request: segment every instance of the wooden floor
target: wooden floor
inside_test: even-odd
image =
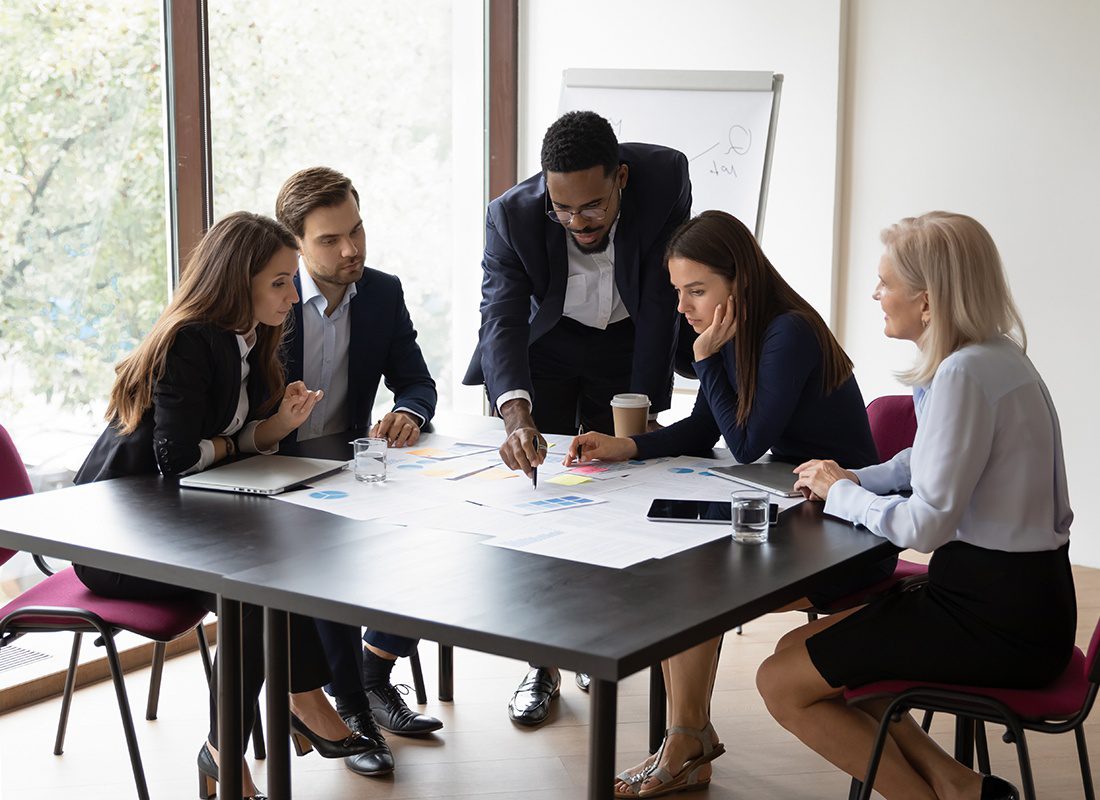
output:
[[[588,702],[567,673],[553,722],[534,732],[515,728],[505,716],[507,699],[526,669],[522,663],[466,651],[457,651],[455,703],[430,702],[425,710],[443,719],[446,727],[434,738],[421,741],[390,737],[399,767],[390,779],[368,779],[353,775],[338,761],[327,761],[313,754],[293,762],[294,796],[303,800],[363,800],[369,798],[516,798],[520,800],[579,800],[585,796]],[[708,793],[685,796],[715,799],[790,800],[846,797],[848,780],[781,729],[767,715],[753,685],[754,670],[780,635],[805,619],[794,613],[767,617],[747,625],[743,635],[726,638],[713,706],[715,725],[728,750],[715,764],[715,778]],[[58,757],[51,752],[59,702],[53,699],[0,716],[0,797],[4,800],[54,800],[65,797],[99,800],[135,797],[132,778],[110,683],[102,683],[80,690],[75,697],[65,755]],[[149,670],[132,673],[126,682],[139,718],[136,723],[153,799],[195,798],[198,781],[193,761],[207,729],[205,687],[197,653],[170,660],[164,674],[160,719],[151,723],[140,719]],[[1083,797],[1072,735],[1034,736],[1029,739],[1040,798],[1076,798]],[[647,678],[645,672],[620,683],[617,766],[622,769],[644,758],[646,742]],[[1085,648],[1100,610],[1100,570],[1077,569],[1080,645]],[[1012,779],[1018,776],[1013,749],[992,732],[990,747],[994,771]],[[1093,744],[1093,769],[1100,774],[1100,713],[1094,713],[1087,735]],[[430,691],[434,688],[434,644],[420,645]],[[949,742],[949,723],[942,719],[933,728],[943,743]],[[258,785],[266,786],[263,762],[253,762]],[[402,663],[396,679],[409,679]]]

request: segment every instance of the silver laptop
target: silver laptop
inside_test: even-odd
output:
[[[771,493],[783,497],[800,497],[801,493],[792,489],[797,477],[792,471],[796,464],[768,460],[749,464],[707,468],[708,471],[720,477]]]
[[[342,469],[349,462],[336,460],[275,455],[258,455],[180,478],[180,486],[221,491],[267,495],[279,494],[291,488],[329,475]]]

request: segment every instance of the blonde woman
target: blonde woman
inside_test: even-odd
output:
[[[772,716],[809,746],[850,775],[863,776],[878,721],[887,701],[848,708],[841,696],[843,689],[887,678],[1023,688],[1045,685],[1061,673],[1073,651],[1077,605],[1068,558],[1070,510],[1059,424],[1049,392],[1025,353],[1026,338],[992,239],[983,226],[968,216],[935,211],[886,228],[875,298],[882,305],[886,336],[915,342],[920,353],[914,367],[899,377],[913,387],[919,426],[914,445],[886,463],[850,472],[832,461],[807,461],[796,468],[798,486],[809,497],[825,501],[825,512],[854,522],[902,547],[932,553],[928,585],[804,626],[786,635],[758,671],[757,683]],[[953,760],[907,715],[891,728],[874,787],[887,799],[998,800],[1019,797],[1016,789],[1001,778],[980,775]]]

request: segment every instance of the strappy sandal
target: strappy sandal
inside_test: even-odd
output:
[[[615,796],[619,798],[655,798],[678,792],[695,791],[704,789],[710,784],[710,778],[699,779],[699,769],[724,753],[725,749],[722,743],[712,744],[711,740],[715,733],[712,725],[708,723],[702,730],[676,726],[669,728],[653,763],[648,767],[632,775],[625,773],[620,774],[619,779],[630,786],[632,793],[621,793],[616,791]],[[658,764],[668,736],[673,734],[690,736],[698,740],[702,747],[702,753],[684,763],[675,776]],[[649,791],[644,790],[641,785],[650,778],[654,778],[662,782],[658,786]],[[635,786],[637,791],[633,792]]]

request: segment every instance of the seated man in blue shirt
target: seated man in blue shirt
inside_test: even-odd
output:
[[[415,444],[422,428],[434,414],[437,397],[435,386],[416,341],[416,333],[397,277],[365,267],[365,236],[358,194],[348,178],[329,168],[315,167],[293,174],[281,188],[276,203],[276,216],[294,234],[301,258],[297,282],[301,300],[293,306],[294,322],[286,344],[287,381],[304,380],[325,394],[296,436],[301,440],[368,426],[380,378],[395,396],[394,408],[373,425],[369,435],[386,438],[392,447]],[[317,624],[334,678],[327,691],[336,697],[337,710],[353,730],[379,739],[379,749],[346,759],[348,767],[359,774],[378,775],[393,771],[393,758],[376,726],[401,735],[423,735],[443,727],[438,719],[411,711],[389,679],[397,657],[411,654],[418,641],[368,629],[360,647],[358,627],[317,620]]]

